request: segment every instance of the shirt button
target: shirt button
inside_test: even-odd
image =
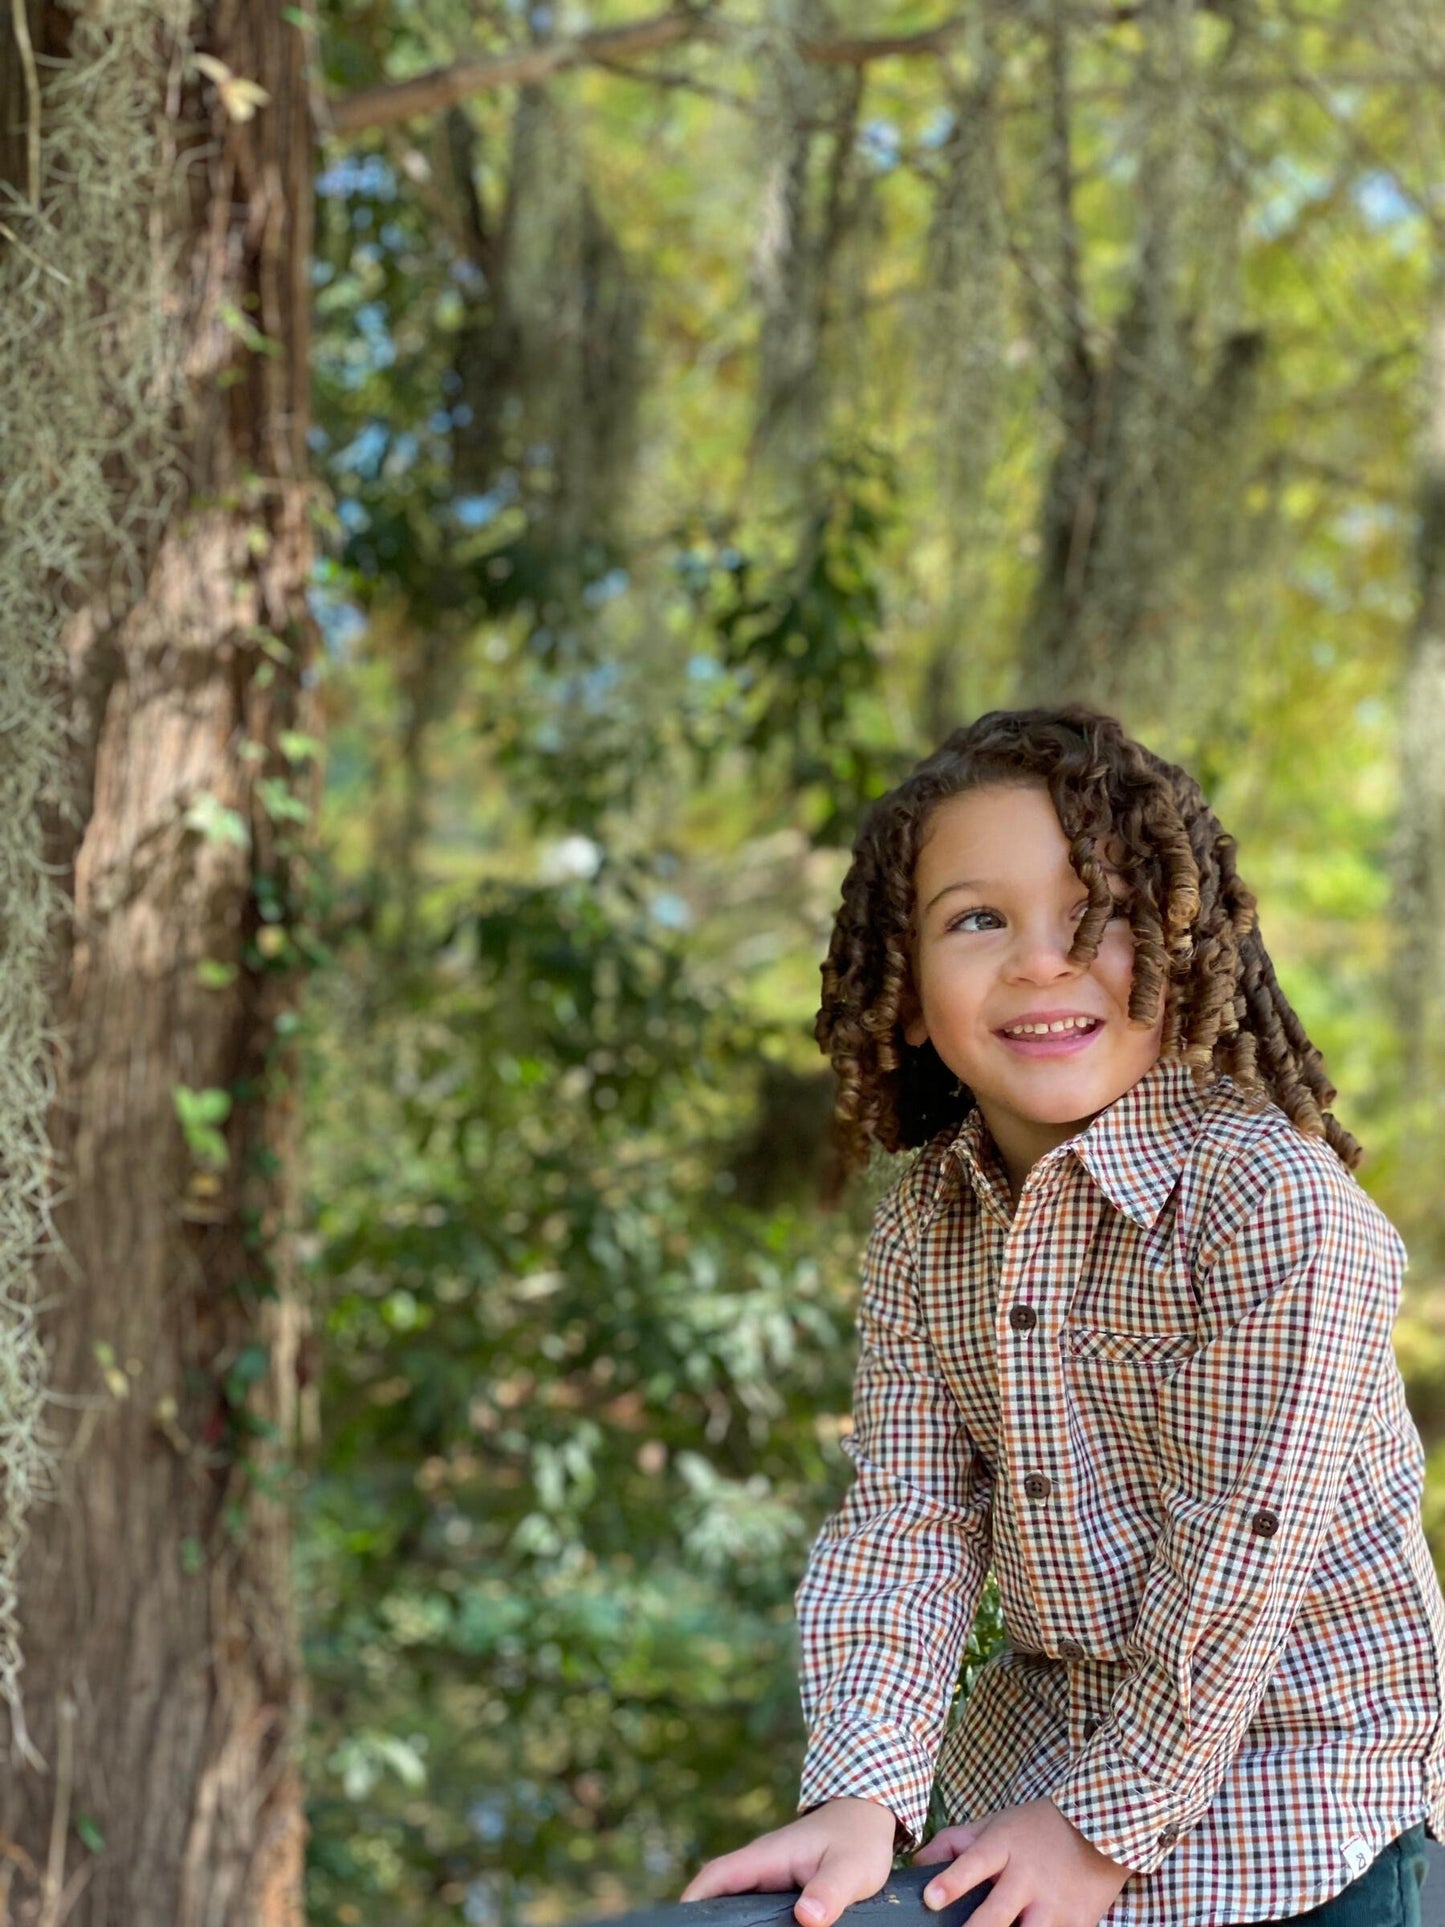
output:
[[[1024,1332],[1034,1329],[1037,1324],[1037,1313],[1031,1305],[1017,1304],[1011,1310],[1009,1316],[1010,1325],[1015,1331]]]
[[[1084,1646],[1078,1642],[1071,1639],[1067,1639],[1060,1642],[1058,1650],[1061,1658],[1067,1661],[1075,1661],[1084,1659],[1086,1654]]]
[[[1158,1845],[1162,1848],[1170,1848],[1178,1841],[1180,1830],[1177,1825],[1169,1824],[1158,1834]]]
[[[1089,1716],[1084,1720],[1082,1728],[1083,1738],[1087,1741],[1091,1739],[1098,1730],[1101,1722],[1097,1716]]]
[[[1052,1483],[1048,1476],[1038,1472],[1031,1472],[1023,1479],[1023,1489],[1026,1497],[1033,1501],[1042,1501],[1047,1498],[1052,1488]]]
[[[1278,1530],[1280,1522],[1277,1513],[1268,1509],[1261,1509],[1255,1513],[1251,1522],[1251,1529],[1256,1535],[1267,1539],[1273,1537]]]

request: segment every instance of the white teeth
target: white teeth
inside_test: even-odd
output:
[[[1005,1028],[1004,1034],[1010,1036],[1026,1036],[1063,1033],[1074,1030],[1090,1030],[1096,1027],[1098,1020],[1083,1017],[1055,1021],[1051,1023],[1031,1023]]]

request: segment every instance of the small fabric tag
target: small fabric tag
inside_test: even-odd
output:
[[[1342,1851],[1351,1878],[1356,1879],[1365,1873],[1369,1866],[1371,1858],[1367,1842],[1357,1834],[1344,1844]]]

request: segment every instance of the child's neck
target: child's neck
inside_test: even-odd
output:
[[[1016,1208],[1024,1185],[1033,1166],[1050,1150],[1078,1134],[1092,1121],[1089,1117],[1069,1122],[1041,1123],[1006,1112],[999,1114],[984,1102],[980,1102],[979,1108],[997,1150],[1007,1183],[1011,1205]]]

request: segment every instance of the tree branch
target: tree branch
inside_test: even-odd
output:
[[[622,25],[436,69],[401,82],[382,84],[335,98],[331,104],[332,131],[341,137],[391,125],[409,118],[436,113],[469,97],[509,85],[536,84],[578,66],[610,64],[691,41],[724,39],[727,26],[712,6],[678,8]],[[964,33],[966,16],[951,15],[936,26],[911,34],[799,41],[796,51],[803,60],[817,65],[861,67],[886,58],[942,57]],[[1427,69],[1347,71],[1315,75],[1316,86],[1438,85],[1442,76]],[[1245,94],[1301,84],[1298,76],[1287,71],[1236,76],[1219,91]],[[1138,9],[1129,0],[1089,11],[1088,18],[1097,26],[1127,22]],[[1118,87],[1076,89],[1075,103],[1120,99]],[[684,84],[681,76],[635,72],[628,77],[673,86]]]
[[[448,107],[471,95],[506,85],[534,84],[560,72],[584,64],[610,64],[627,56],[656,51],[691,40],[720,38],[720,24],[707,9],[674,10],[627,24],[432,71],[404,81],[365,89],[332,102],[334,130],[343,136]],[[932,28],[911,34],[798,42],[802,59],[820,65],[859,67],[889,57],[940,56],[964,33],[965,16],[954,15]]]
[[[342,136],[383,126],[408,118],[436,112],[476,94],[507,85],[534,84],[575,66],[666,48],[714,32],[706,12],[671,11],[628,24],[438,69],[403,81],[367,88],[333,101],[334,130]]]

